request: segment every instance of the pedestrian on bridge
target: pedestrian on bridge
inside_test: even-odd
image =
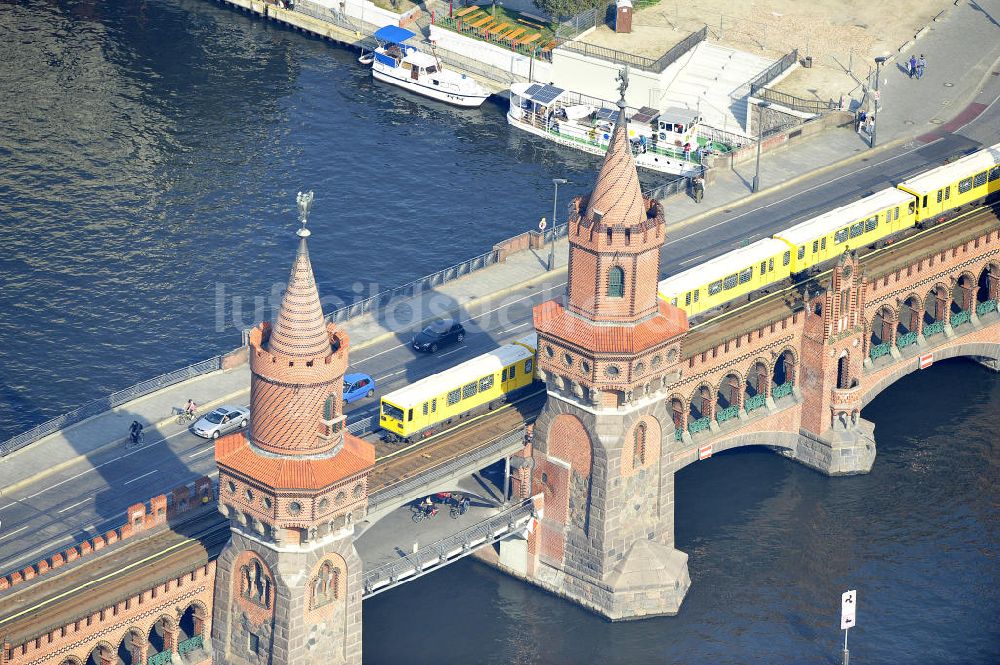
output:
[[[917,79],[922,78],[926,67],[926,62],[925,57],[922,53],[919,58],[916,62],[916,75]]]
[[[907,64],[908,77],[912,79],[917,72],[918,63],[915,55],[911,55],[911,56]]]

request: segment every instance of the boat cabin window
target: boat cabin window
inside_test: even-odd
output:
[[[432,65],[426,69],[426,73],[428,74],[432,74],[437,72],[438,70],[436,65]]]

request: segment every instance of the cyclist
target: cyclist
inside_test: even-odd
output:
[[[193,420],[197,408],[197,404],[191,399],[188,399],[185,407],[184,408],[183,415],[189,420]]]

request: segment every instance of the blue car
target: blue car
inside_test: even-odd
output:
[[[375,380],[369,375],[361,373],[345,374],[343,388],[343,400],[345,404],[349,404],[361,398],[374,396],[376,387]]]

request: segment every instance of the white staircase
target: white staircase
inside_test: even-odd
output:
[[[703,41],[677,62],[671,65],[663,74],[664,87],[654,92],[660,97],[650,100],[650,106],[661,108],[673,106],[700,110],[704,124],[726,131],[746,136],[746,95],[742,95],[736,102],[731,99],[731,94],[773,64],[771,60],[745,52]]]

